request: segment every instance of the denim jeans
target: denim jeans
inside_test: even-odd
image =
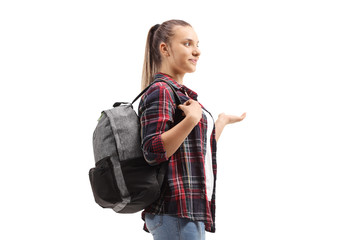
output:
[[[154,240],[205,240],[205,226],[203,222],[197,221],[192,221],[188,219],[175,217],[168,215],[155,215],[145,213],[145,221],[148,229],[153,236]]]

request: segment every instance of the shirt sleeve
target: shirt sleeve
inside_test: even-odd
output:
[[[166,156],[166,152],[160,135],[170,129],[174,124],[174,118],[176,107],[172,97],[173,93],[170,87],[165,83],[160,82],[151,86],[141,99],[139,106],[139,112],[141,128],[141,145],[145,160],[151,165],[156,165],[167,160]]]

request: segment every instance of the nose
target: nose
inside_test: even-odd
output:
[[[197,47],[195,47],[192,54],[195,56],[198,56],[196,57],[200,56],[201,52],[199,48]]]

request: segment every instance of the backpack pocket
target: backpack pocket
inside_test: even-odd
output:
[[[89,172],[89,176],[92,189],[95,200],[98,204],[104,208],[110,208],[114,206],[118,202],[122,201],[121,195],[117,185],[113,168],[113,164],[111,163],[110,156],[104,158],[97,162],[95,168],[91,168]]]

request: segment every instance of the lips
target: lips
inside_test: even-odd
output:
[[[199,59],[188,59],[195,65],[196,65],[198,60]]]

